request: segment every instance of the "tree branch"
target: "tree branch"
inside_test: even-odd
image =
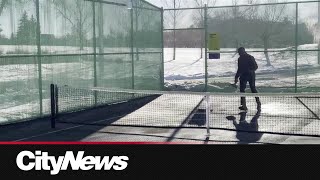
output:
[[[59,9],[59,3],[57,3],[57,1],[52,0],[52,2],[56,8],[56,11],[57,9],[62,16],[64,18],[69,21],[70,24],[74,27],[75,27],[75,25],[71,19],[67,16],[68,15],[64,13],[63,10]],[[65,4],[64,4],[65,6],[67,5]]]
[[[0,15],[1,15],[5,7],[7,6],[9,1],[7,0],[2,0],[0,6]]]

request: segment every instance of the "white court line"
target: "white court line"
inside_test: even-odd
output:
[[[59,130],[53,131],[46,133],[41,134],[32,136],[25,138],[19,139],[12,142],[15,142],[23,141],[25,140],[39,137],[47,135],[56,133],[66,131],[73,129],[75,129],[81,127],[88,126],[86,125],[79,125],[75,126]],[[93,122],[92,125],[96,125],[93,123],[98,123],[103,121],[107,121],[122,117],[125,117],[123,116],[117,116],[119,117],[114,117],[109,119],[101,120]]]

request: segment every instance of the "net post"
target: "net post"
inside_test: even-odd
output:
[[[59,90],[57,85],[55,85],[55,112],[56,118],[58,116],[59,112],[59,97],[58,99],[59,95]]]
[[[55,126],[56,110],[56,95],[55,91],[56,89],[54,84],[52,84],[50,85],[50,89],[51,105],[51,119],[50,117],[51,123],[51,128],[53,128],[54,130]]]
[[[207,93],[205,97],[206,107],[206,122],[207,136],[210,136],[210,115],[211,111],[210,102],[210,95],[208,94]]]

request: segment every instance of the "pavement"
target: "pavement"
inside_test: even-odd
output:
[[[121,117],[117,119],[113,119],[111,124],[108,118],[113,112],[110,107],[87,111],[74,116],[66,117],[66,121],[75,122],[79,119],[86,117],[100,122],[105,121],[109,123],[93,124],[61,123],[57,123],[55,129],[51,128],[51,123],[50,118],[45,118],[13,124],[0,126],[0,141],[11,142],[21,142],[25,141],[40,142],[120,142],[139,142],[205,144],[316,144],[320,144],[320,121],[317,115],[318,109],[318,103],[313,102],[307,107],[296,99],[266,98],[262,98],[262,110],[257,114],[254,97],[247,99],[249,110],[245,113],[237,110],[239,99],[231,97],[215,98],[210,100],[210,107],[214,107],[207,118],[205,112],[205,103],[200,96],[180,97],[173,97],[162,96],[148,103],[142,104],[141,108],[126,110],[126,114],[122,114],[116,106],[118,116],[121,113]],[[160,105],[171,100],[171,103],[164,106]],[[210,126],[210,134],[207,133],[206,126]],[[177,109],[183,105],[186,109]],[[307,99],[304,103],[311,103]],[[140,124],[145,126],[136,126]],[[209,118],[209,122],[205,121]],[[127,105],[126,108],[131,107]]]

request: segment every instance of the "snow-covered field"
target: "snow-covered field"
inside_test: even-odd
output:
[[[38,66],[34,63],[38,62],[34,57],[19,58],[20,63],[10,64],[14,58],[0,58],[0,124],[17,120],[32,118],[39,116],[39,109]],[[66,57],[59,57],[43,58],[44,63],[42,64],[43,102],[44,114],[49,114],[49,85],[53,82],[63,85],[84,86],[92,86],[94,74],[92,56],[73,57],[68,56]],[[200,59],[200,49],[177,49],[177,56],[175,60],[172,60],[172,49],[165,49],[165,81],[167,89],[176,90],[203,90],[205,79],[205,65],[204,58]],[[293,92],[295,83],[295,52],[276,52],[269,54],[271,59],[272,66],[266,66],[266,62],[264,53],[251,53],[257,60],[259,67],[257,74],[257,85],[262,92]],[[130,55],[113,55],[105,57],[105,62],[100,65],[98,61],[98,85],[105,86],[115,85],[124,88],[131,88],[131,59]],[[232,53],[221,54],[221,59],[217,60],[209,60],[208,64],[209,90],[219,92],[235,92],[235,90],[228,85],[233,81],[236,69],[238,55],[234,56],[234,49],[223,49],[223,51],[229,51]],[[317,87],[320,87],[320,67],[318,64],[318,52],[299,52],[298,57],[298,79],[299,91],[309,92],[312,91],[318,91]],[[154,55],[140,55],[140,62],[135,63],[135,75],[142,80],[135,82],[137,87],[148,89],[159,89],[159,78],[160,67],[158,63],[161,56],[153,54]],[[92,53],[92,49],[87,48],[80,52],[78,47],[44,47],[46,53],[62,53],[66,54],[85,53]],[[0,46],[2,55],[18,50],[32,54],[36,53],[36,49],[32,46],[23,46],[18,48],[14,46]],[[299,49],[318,49],[316,44],[299,46]],[[115,52],[115,49],[105,49],[105,52]],[[125,52],[129,52],[126,48],[116,51]],[[144,49],[144,51],[156,51],[156,49]],[[253,50],[260,50],[258,49],[248,49],[248,51]]]
[[[94,51],[93,47],[84,47],[81,51],[79,47],[65,46],[41,46],[42,53],[45,54],[78,54],[93,53]],[[37,47],[32,45],[0,45],[0,52],[4,55],[10,54],[10,55],[15,53],[13,52],[28,52],[25,54],[37,54]],[[132,48],[104,48],[104,52],[107,53],[113,53],[130,52]],[[145,48],[139,50],[141,51],[156,52],[160,51],[159,49],[153,48]],[[98,50],[99,52],[99,48],[97,48]]]
[[[205,81],[205,63],[204,58],[200,59],[200,49],[177,49],[177,55],[176,60],[172,60],[172,49],[165,49],[165,78],[167,85],[171,89],[178,89],[201,90]],[[280,52],[270,52],[269,54],[272,66],[267,66],[265,54],[260,52],[248,53],[255,57],[259,66],[257,73],[257,85],[262,92],[292,92],[295,86],[295,52],[284,51]],[[237,60],[239,56],[235,54],[235,49],[221,49],[224,51],[230,51],[230,53],[222,53],[220,59],[208,60],[208,77],[209,88],[211,91],[226,92],[235,91],[229,85],[229,83],[233,83],[235,74],[237,70]],[[307,91],[306,88],[319,87],[320,83],[320,67],[318,64],[318,52],[312,51],[306,52],[306,51],[298,53],[298,88],[302,91]],[[317,44],[309,44],[307,45],[298,46],[300,50],[312,50],[317,49]],[[259,51],[263,49],[248,49],[248,51]],[[276,50],[286,50],[284,49],[273,49]]]

